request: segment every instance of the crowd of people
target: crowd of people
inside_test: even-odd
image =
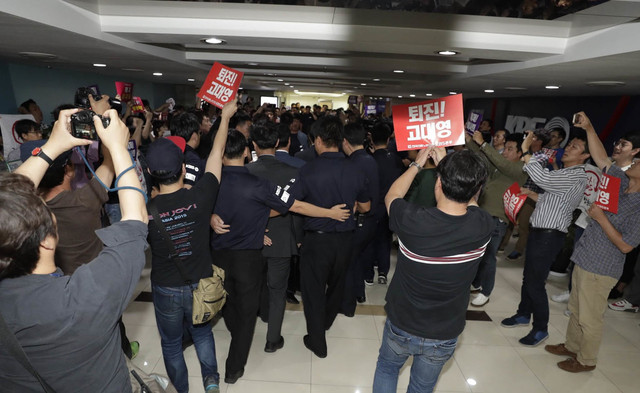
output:
[[[326,335],[339,313],[351,318],[366,299],[365,285],[388,285],[385,310],[387,317],[373,384],[374,393],[396,392],[399,371],[409,357],[414,357],[408,392],[432,392],[444,364],[453,354],[464,326],[467,306],[481,307],[490,301],[496,274],[496,259],[516,230],[520,238],[509,260],[525,255],[520,303],[514,315],[500,322],[505,328],[533,325],[519,343],[534,347],[548,339],[549,306],[545,284],[549,273],[571,275],[568,300],[569,325],[565,343],[545,346],[548,352],[566,357],[557,367],[573,373],[595,369],[607,300],[617,290],[623,298],[608,305],[615,310],[638,311],[640,274],[633,275],[640,238],[640,166],[634,160],[640,156],[640,134],[629,133],[617,143],[611,160],[585,112],[578,113],[572,130],[554,126],[519,134],[494,129],[489,119],[460,146],[397,152],[391,119],[375,115],[363,116],[354,105],[346,110],[318,106],[254,106],[251,99],[229,102],[221,109],[202,103],[191,109],[169,102],[153,110],[147,101],[139,114],[128,104],[120,114],[110,98],[88,96],[94,128],[100,140],[81,139],[75,129],[78,113],[89,109],[65,104],[56,109],[48,140],[42,138],[42,111],[32,99],[20,106],[35,120],[20,120],[15,127],[22,145],[10,155],[18,169],[0,172],[0,297],[0,314],[40,377],[19,363],[14,352],[0,349],[0,384],[13,392],[38,391],[43,381],[58,391],[95,390],[110,392],[131,390],[125,359],[141,350],[136,342],[129,342],[121,316],[132,297],[146,259],[150,254],[153,304],[166,372],[177,392],[189,392],[188,372],[183,353],[185,346],[194,345],[200,365],[205,392],[219,392],[221,381],[234,385],[244,374],[258,316],[268,325],[263,351],[273,353],[286,345],[281,332],[287,302],[297,303],[300,291],[307,331],[302,343],[319,359],[329,356]],[[212,264],[224,269],[227,301],[220,315],[232,336],[223,379],[219,374],[212,325],[192,323],[192,302],[199,280],[212,275]],[[595,206],[588,173],[592,169],[621,180],[617,215]],[[514,226],[505,213],[503,193],[516,181],[527,199]],[[393,278],[389,277],[393,233],[398,237],[397,264]]]

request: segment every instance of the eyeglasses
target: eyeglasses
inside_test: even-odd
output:
[[[625,140],[620,139],[620,140],[615,141],[613,144],[614,147],[620,146],[622,147],[626,146],[629,142]]]
[[[26,133],[30,134],[42,134],[42,131],[40,130],[31,130]]]

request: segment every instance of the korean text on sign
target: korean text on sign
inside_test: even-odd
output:
[[[459,145],[464,143],[464,123],[462,111],[462,95],[456,95],[434,100],[396,106],[392,107],[398,150],[407,150],[424,148],[430,145],[443,146]]]
[[[198,94],[200,98],[220,108],[230,101],[234,98],[242,80],[243,73],[216,62],[211,69],[208,76]]]
[[[604,174],[600,178],[600,182],[598,186],[598,194],[595,203],[603,210],[611,212],[609,213],[617,214],[618,210],[618,204],[621,180],[617,177]]]
[[[519,195],[521,192],[519,185],[515,182],[505,192],[503,195],[503,201],[506,215],[511,222],[515,225],[517,216],[524,203],[526,199],[526,195]]]

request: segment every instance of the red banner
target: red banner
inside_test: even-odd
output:
[[[503,196],[503,201],[506,215],[511,222],[515,225],[516,223],[516,218],[527,197],[526,195],[519,195],[521,191],[519,186],[517,182],[515,182],[506,190]]]
[[[234,99],[243,77],[243,73],[221,64],[217,62],[215,62],[197,96],[221,109],[227,102]]]
[[[120,82],[116,81],[115,83],[116,87],[116,93],[119,95],[122,102],[128,102],[132,99],[133,87],[133,83],[125,82]]]
[[[431,145],[443,147],[465,144],[465,127],[463,113],[463,102],[461,93],[434,100],[424,101],[416,103],[392,106],[392,110],[396,142],[398,151],[422,149]]]
[[[603,210],[608,211],[616,215],[618,211],[618,206],[620,189],[621,179],[617,177],[608,175],[603,173],[600,178],[600,182],[598,186],[598,195],[595,204]]]

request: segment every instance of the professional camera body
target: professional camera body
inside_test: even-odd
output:
[[[77,138],[93,140],[98,140],[98,136],[93,121],[93,116],[97,116],[101,119],[102,123],[105,128],[109,125],[111,119],[97,115],[94,111],[89,110],[85,110],[71,115],[71,121],[72,135]]]
[[[74,106],[86,109],[90,109],[91,105],[88,97],[90,93],[93,96],[94,100],[98,101],[102,99],[102,95],[96,95],[92,89],[84,87],[79,87],[76,91],[74,99]],[[110,107],[120,113],[122,109],[122,103],[120,100],[113,98],[109,98]]]

